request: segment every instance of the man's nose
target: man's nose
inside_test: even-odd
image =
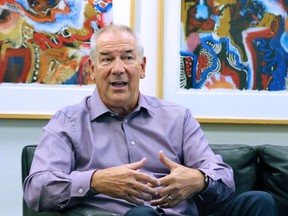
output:
[[[124,63],[121,58],[116,58],[113,65],[112,69],[112,73],[115,74],[119,75],[120,74],[124,73],[125,72]]]

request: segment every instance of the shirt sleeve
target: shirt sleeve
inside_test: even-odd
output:
[[[73,143],[76,139],[75,136],[76,132],[70,119],[63,113],[59,112],[52,117],[48,124],[44,127],[41,139],[35,152],[29,176],[25,180],[23,186],[24,194],[24,198],[28,206],[36,211],[59,210],[77,204],[81,199],[89,194],[91,177],[95,170],[88,170],[83,171],[75,169],[76,166],[75,161],[76,152]]]
[[[199,123],[194,119],[189,110],[187,110],[185,120],[184,118],[183,140],[184,164],[185,166],[201,170],[204,173],[209,176],[210,179],[207,188],[200,194],[202,199],[205,201],[213,203],[219,203],[226,200],[234,194],[235,190],[235,186],[232,168],[228,164],[224,163],[220,155],[215,155],[211,148],[209,147],[208,142],[204,135]]]

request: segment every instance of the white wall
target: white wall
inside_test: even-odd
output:
[[[158,0],[135,0],[136,5],[135,12],[135,29],[141,36],[144,48],[144,53],[147,59],[146,74],[145,79],[141,80],[140,87],[141,92],[151,95],[156,96],[157,71],[157,47],[158,49],[157,41],[158,37],[157,33],[158,29],[157,23],[158,15]]]

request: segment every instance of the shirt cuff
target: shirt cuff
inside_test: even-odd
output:
[[[80,172],[75,172],[73,177],[71,191],[71,197],[84,197],[90,190],[91,177],[95,171],[96,170],[88,170],[90,171]]]

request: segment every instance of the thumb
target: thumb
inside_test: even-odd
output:
[[[129,169],[137,170],[143,167],[147,161],[147,160],[145,157],[143,158],[139,161],[132,163],[124,165],[126,167]]]
[[[163,152],[164,151],[159,151],[159,159],[162,163],[163,164],[171,171],[172,170],[178,166],[178,164],[171,160],[167,157],[166,156]]]

